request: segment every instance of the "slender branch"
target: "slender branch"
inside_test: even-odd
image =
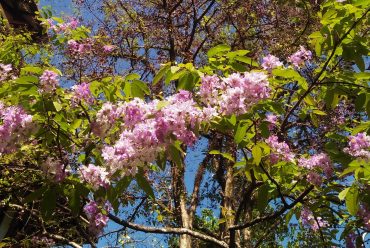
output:
[[[279,210],[269,215],[268,215],[261,217],[256,218],[253,220],[252,221],[237,225],[232,226],[228,229],[231,230],[238,230],[246,228],[262,222],[268,220],[272,220],[282,215],[285,211],[290,209],[300,202],[313,190],[314,186],[311,185],[311,186],[304,191],[295,201],[288,205],[283,207]]]
[[[279,184],[277,182],[268,172],[265,168],[264,168],[262,163],[260,163],[260,166],[263,171],[267,176],[272,183],[276,186],[278,193],[282,201],[284,206],[288,206],[288,205],[285,199],[283,194],[282,193],[281,188]]]
[[[66,238],[62,236],[55,234],[51,234],[47,233],[46,235],[53,239],[61,241],[66,243],[71,246],[75,248],[81,248],[83,247],[74,242],[69,240]]]
[[[117,216],[111,214],[107,214],[109,218],[116,223],[131,229],[147,233],[151,233],[172,234],[186,234],[199,239],[213,243],[226,248],[228,247],[227,243],[224,242],[215,238],[195,231],[185,228],[163,227],[154,227],[137,224],[126,221],[117,217]]]

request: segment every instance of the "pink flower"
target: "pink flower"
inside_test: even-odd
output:
[[[361,132],[354,136],[350,136],[349,139],[348,147],[344,149],[344,151],[354,157],[366,159],[364,160],[370,160],[370,136],[368,136],[365,132]]]
[[[294,66],[299,68],[303,66],[304,66],[305,62],[311,59],[312,59],[312,52],[308,50],[307,50],[302,46],[300,46],[300,50],[290,56],[288,59]]]
[[[93,165],[94,164],[90,164],[86,167],[87,166],[83,166],[81,169],[81,178],[92,186],[94,190],[97,190],[100,186],[106,188],[110,185],[110,182],[108,177],[108,173],[105,168]]]
[[[277,120],[277,116],[273,114],[267,114],[266,117],[266,121],[270,123],[269,124],[268,127],[270,131],[274,129],[273,128],[276,126]]]
[[[71,99],[72,105],[73,106],[79,105],[77,104],[83,101],[89,105],[90,105],[94,103],[94,98],[90,90],[90,86],[88,83],[84,82],[78,85],[74,85],[72,88],[73,92],[73,94]]]
[[[99,203],[92,200],[84,206],[84,211],[86,214],[90,223],[89,228],[90,232],[95,235],[99,235],[107,224],[109,220],[109,217],[102,211],[107,212],[108,212],[112,210],[112,208],[109,202],[107,200],[104,204],[100,202],[101,203]]]
[[[319,174],[315,172],[312,172],[312,171],[308,173],[307,177],[307,181],[312,184],[316,186],[320,186],[322,183],[322,176]]]
[[[59,160],[48,157],[44,163],[42,164],[42,168],[44,172],[45,173],[53,180],[57,181],[55,182],[59,182],[63,181],[66,176],[66,172],[65,172],[63,163],[60,161]]]
[[[261,66],[266,70],[270,71],[275,68],[283,65],[282,61],[281,63],[279,59],[279,58],[276,57],[270,54],[268,55],[262,59],[262,63]]]
[[[41,92],[50,93],[56,90],[56,89],[59,85],[58,76],[58,74],[53,71],[49,70],[45,70],[41,76],[40,77],[40,90]]]
[[[28,137],[34,127],[32,123],[32,116],[25,113],[25,112],[21,107],[13,106],[6,107],[1,101],[0,103],[0,119],[2,124],[0,124],[0,154],[5,153],[10,153],[15,151],[19,145],[25,141]]]
[[[298,165],[307,169],[311,170],[315,168],[319,168],[324,172],[327,177],[331,177],[333,173],[333,170],[331,161],[328,155],[324,153],[319,153],[321,154],[316,154],[308,158],[303,158],[305,157],[300,158],[298,162]]]
[[[291,152],[289,147],[287,143],[278,141],[278,137],[274,135],[273,135],[264,141],[271,147],[272,151],[270,155],[270,163],[275,164],[281,160],[289,162],[293,162],[294,160],[295,155]]]
[[[313,214],[309,209],[305,208],[303,208],[301,212],[301,213],[300,217],[303,225],[310,228],[314,231],[320,230],[318,229],[321,228],[329,226],[329,224],[328,222],[323,220],[321,217],[317,217],[315,218]]]
[[[10,64],[1,64],[0,62],[0,82],[4,81],[8,79],[10,75],[10,73],[12,70],[12,65]]]
[[[358,215],[362,218],[363,222],[365,228],[370,231],[370,213],[369,208],[364,205],[361,205],[361,207],[358,213]]]
[[[117,47],[113,45],[104,45],[103,47],[103,51],[106,53],[110,53],[114,51]]]

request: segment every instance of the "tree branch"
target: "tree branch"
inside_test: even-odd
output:
[[[177,235],[186,234],[199,239],[213,243],[226,248],[228,247],[227,243],[224,242],[213,237],[188,229],[184,228],[164,227],[156,227],[146,226],[129,222],[126,221],[115,216],[111,214],[107,214],[109,218],[116,223],[131,229],[147,233],[173,234],[179,234]]]

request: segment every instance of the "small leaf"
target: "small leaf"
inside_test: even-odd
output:
[[[148,181],[144,178],[140,172],[137,175],[136,173],[136,177],[135,177],[139,186],[150,198],[155,199],[155,196],[152,188]]]
[[[257,145],[253,147],[252,150],[253,159],[253,163],[257,165],[261,162],[262,156],[262,152],[261,148]]]
[[[338,194],[338,198],[341,200],[344,200],[350,188],[346,188]]]
[[[168,63],[164,65],[158,72],[155,76],[153,80],[152,84],[155,85],[159,82],[159,80],[163,78],[163,76],[167,73],[171,66],[170,63]]]
[[[238,144],[242,141],[245,135],[246,131],[248,127],[245,123],[240,122],[237,128],[234,138],[235,143]]]
[[[348,212],[352,215],[356,215],[357,212],[359,208],[358,189],[357,187],[353,186],[351,186],[345,197],[346,205]]]
[[[231,50],[231,47],[227,45],[221,44],[222,45],[218,45],[210,49],[207,53],[208,58],[214,57],[214,56],[224,52],[227,52]]]
[[[57,112],[58,112],[63,108],[62,104],[61,104],[58,102],[54,101],[53,104]]]

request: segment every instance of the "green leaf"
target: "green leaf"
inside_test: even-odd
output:
[[[169,148],[170,155],[172,160],[177,166],[181,166],[182,162],[182,160],[181,151],[173,144],[171,144]]]
[[[348,212],[352,215],[356,215],[357,212],[359,208],[359,200],[358,196],[359,192],[358,193],[358,188],[354,186],[351,186],[345,197],[346,205]]]
[[[151,186],[147,180],[143,177],[142,173],[139,172],[135,177],[139,186],[150,198],[155,199],[154,191],[153,190]]]
[[[341,201],[344,200],[350,188],[345,188],[344,190],[339,193],[338,197]]]
[[[257,208],[261,213],[264,212],[265,209],[268,204],[269,195],[268,190],[269,192],[269,186],[268,184],[264,184],[258,189],[257,194]]]
[[[214,57],[215,55],[219,55],[221,53],[227,52],[231,50],[231,47],[227,45],[221,44],[222,45],[218,45],[210,49],[207,53],[208,58]]]
[[[243,56],[239,56],[235,57],[235,59],[236,60],[240,62],[242,62],[249,65],[257,67],[259,66],[259,64],[251,58]]]
[[[71,131],[74,131],[81,126],[82,122],[82,119],[73,119],[75,120],[71,123],[70,128]]]
[[[209,152],[209,154],[214,155],[220,155],[226,159],[231,160],[229,161],[235,162],[235,160],[233,156],[229,153],[223,153],[217,150],[213,150]]]
[[[140,79],[140,75],[135,73],[132,73],[128,74],[125,78],[125,80],[131,80],[129,81],[133,80],[137,80]]]
[[[252,148],[253,162],[253,163],[257,165],[261,162],[262,156],[262,148],[261,150],[260,146],[256,145]]]
[[[171,66],[171,65],[172,64],[168,63],[164,65],[158,72],[155,76],[153,80],[152,85],[156,85],[159,81],[159,80],[163,78],[163,77],[169,70]]]
[[[61,104],[58,102],[54,101],[53,104],[57,112],[58,112],[63,108],[62,104]]]
[[[49,188],[44,194],[41,203],[41,213],[44,219],[48,220],[51,217],[56,206],[56,199],[57,191],[55,187],[51,188]]]
[[[242,141],[245,135],[246,131],[248,127],[245,123],[240,122],[237,128],[234,138],[235,143],[238,144]]]

